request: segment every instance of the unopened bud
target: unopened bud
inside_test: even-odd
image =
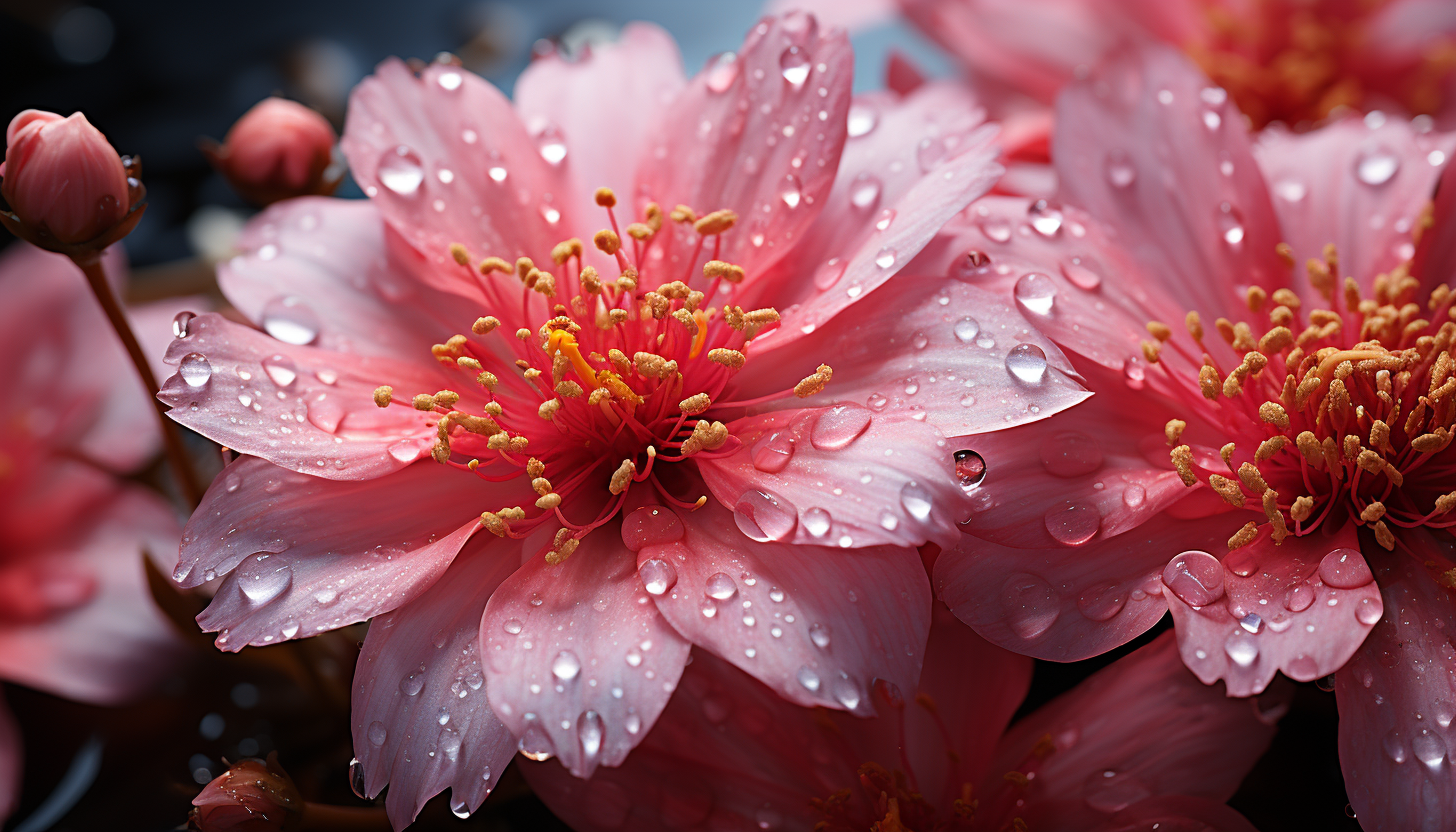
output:
[[[272,96],[251,108],[230,129],[223,145],[207,144],[202,149],[214,166],[244,198],[261,206],[296,196],[332,194],[342,178],[342,171],[330,171],[336,134],[327,120],[320,114],[298,103]]]

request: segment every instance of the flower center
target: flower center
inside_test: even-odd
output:
[[[1375,278],[1373,297],[1362,297],[1354,279],[1344,278],[1341,292],[1337,252],[1327,245],[1323,260],[1312,259],[1306,264],[1312,286],[1327,300],[1327,307],[1302,310],[1300,298],[1286,288],[1269,295],[1256,286],[1247,291],[1249,312],[1268,315],[1268,328],[1219,318],[1215,328],[1229,349],[1205,349],[1203,324],[1196,312],[1187,313],[1186,328],[1194,349],[1162,322],[1147,324],[1155,340],[1144,342],[1144,357],[1161,367],[1188,412],[1165,425],[1172,461],[1186,486],[1204,482],[1231,506],[1262,512],[1276,545],[1291,535],[1306,535],[1327,518],[1349,516],[1358,525],[1368,526],[1382,547],[1394,549],[1393,527],[1448,527],[1456,523],[1456,492],[1449,490],[1456,470],[1456,454],[1449,453],[1456,416],[1456,335],[1450,286],[1437,286],[1423,307],[1413,301],[1420,285],[1408,272],[1409,262]],[[1227,542],[1231,550],[1258,538],[1262,523],[1250,521]],[[1217,361],[1210,353],[1235,356],[1238,365]],[[1288,246],[1279,248],[1292,268]]]
[[[624,239],[613,210],[617,199],[610,189],[598,189],[595,202],[606,210],[611,226],[594,234],[593,245],[615,263],[613,279],[584,262],[583,242],[573,237],[553,247],[551,272],[523,256],[513,263],[495,255],[479,259],[459,243],[449,247],[453,261],[479,281],[519,281],[524,321],[544,301],[549,311],[538,327],[498,333],[502,322],[495,316],[479,317],[471,327],[475,339],[459,334],[432,348],[435,359],[465,375],[463,387],[415,395],[407,404],[439,416],[432,456],[437,462],[472,471],[486,481],[500,482],[527,475],[537,496],[533,511],[518,506],[482,513],[481,525],[499,536],[521,537],[548,520],[561,525],[546,555],[551,563],[567,559],[587,533],[611,519],[623,507],[632,484],[649,483],[661,499],[686,510],[701,506],[708,498],[680,499],[670,492],[683,478],[664,476],[664,464],[732,454],[740,445],[716,415],[790,395],[809,396],[823,388],[833,371],[824,364],[792,389],[750,400],[728,401],[733,376],[747,361],[748,342],[780,321],[773,308],[710,307],[720,290],[744,280],[744,269],[718,259],[722,237],[737,222],[734,212],[721,210],[701,216],[681,205],[665,216],[657,204],[648,204],[643,220],[626,225]],[[667,259],[651,255],[667,221],[692,227],[698,246],[684,273],[650,288],[649,274]],[[586,510],[570,518],[561,510],[567,497],[593,490],[606,498],[580,501]],[[374,397],[380,407],[397,403],[390,387],[380,387]],[[697,266],[710,242],[713,251],[697,275]]]

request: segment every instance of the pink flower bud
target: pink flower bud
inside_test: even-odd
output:
[[[331,163],[336,134],[328,121],[318,113],[298,103],[277,97],[271,97],[257,104],[232,126],[222,146],[204,147],[214,165],[243,197],[260,204],[268,204],[279,200],[303,195],[332,193],[339,180],[339,176],[325,177]]]
[[[267,762],[253,758],[245,759],[232,765],[228,771],[208,783],[192,802],[194,807],[189,817],[189,829],[199,832],[275,832],[282,829],[289,819],[302,813],[304,804],[291,779],[278,764],[273,754]]]
[[[25,110],[12,120],[6,134],[5,162],[0,167],[0,192],[20,222],[32,231],[43,232],[64,245],[89,241],[116,227],[130,212],[131,198],[124,164],[108,140],[78,112],[68,117],[37,110]]]

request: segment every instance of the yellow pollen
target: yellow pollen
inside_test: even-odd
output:
[[[1170,419],[1165,426],[1165,437],[1169,446],[1177,445],[1183,432],[1186,428],[1186,422],[1178,419]]]
[[[690,224],[696,222],[697,216],[693,209],[685,205],[679,204],[673,208],[668,217],[674,222]]]
[[[1209,476],[1209,485],[1219,496],[1232,506],[1237,507],[1243,507],[1245,500],[1244,494],[1238,483],[1229,478],[1215,474]]]
[[[706,236],[722,234],[733,227],[737,219],[736,213],[730,210],[723,209],[712,212],[697,219],[694,223],[694,228],[697,233]]]
[[[485,316],[477,319],[472,326],[472,332],[478,335],[484,335],[490,333],[500,325],[500,321],[493,316]]]
[[[601,187],[596,190],[594,197],[596,204],[601,207],[610,208],[615,207],[617,201],[613,190],[608,187]]]
[[[1237,549],[1250,543],[1258,536],[1258,527],[1255,522],[1249,521],[1234,534],[1227,542],[1227,546],[1230,551]]]
[[[624,459],[611,477],[609,485],[609,492],[614,495],[619,495],[626,491],[636,473],[636,466],[634,461]]]
[[[741,283],[745,276],[745,270],[740,266],[717,260],[710,260],[704,265],[703,272],[704,276],[710,279],[721,279],[731,284]]]
[[[1192,467],[1192,452],[1190,447],[1186,445],[1179,445],[1171,450],[1170,457],[1184,485],[1190,487],[1196,484],[1197,480]]]
[[[1149,321],[1146,325],[1147,330],[1158,342],[1165,342],[1172,337],[1172,330],[1166,325],[1157,321]]]
[[[800,381],[794,388],[795,395],[799,398],[806,398],[823,390],[832,377],[832,368],[828,365],[822,364],[817,367],[816,372]]]
[[[417,394],[412,401],[413,407],[417,410],[428,412],[433,411],[436,405],[434,397],[428,394]]]
[[[746,356],[742,353],[735,350],[723,348],[714,348],[707,353],[710,361],[732,369],[739,369],[745,364]]]
[[[538,416],[543,419],[548,421],[552,421],[556,413],[561,408],[561,400],[553,398],[542,403],[538,409]]]
[[[376,388],[373,394],[373,400],[376,405],[381,408],[387,407],[391,404],[392,398],[393,388],[387,385],[383,385]]]
[[[1302,522],[1310,517],[1313,511],[1314,501],[1312,497],[1308,496],[1301,496],[1295,500],[1290,510],[1291,517],[1298,522]]]
[[[614,255],[621,249],[621,241],[617,233],[609,229],[603,229],[595,233],[593,239],[594,245],[600,250],[609,255]]]
[[[711,400],[707,393],[699,393],[680,401],[679,408],[682,413],[691,416],[697,415],[706,411],[711,405]]]
[[[449,251],[452,257],[458,265],[465,266],[469,264],[470,258],[468,250],[462,245],[458,243],[452,243],[449,247]]]

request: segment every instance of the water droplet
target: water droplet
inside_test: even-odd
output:
[[[358,759],[354,757],[350,762],[348,771],[350,786],[354,794],[361,799],[368,799],[366,792],[366,779],[364,770],[362,765]]]
[[[1310,607],[1315,599],[1315,593],[1312,587],[1307,584],[1299,584],[1288,591],[1284,601],[1284,607],[1293,612],[1301,612]]]
[[[1408,752],[1406,748],[1400,730],[1392,728],[1384,737],[1382,743],[1383,750],[1392,761],[1398,764],[1405,762],[1408,757]]]
[[[1258,649],[1255,639],[1247,633],[1242,631],[1235,631],[1225,640],[1224,649],[1226,654],[1237,666],[1246,668],[1252,665],[1258,657]]]
[[[887,246],[881,249],[877,255],[874,262],[881,269],[888,269],[895,265],[897,255],[895,249]]]
[[[874,130],[878,123],[879,117],[878,111],[869,103],[856,102],[851,104],[848,114],[847,123],[847,130],[849,138],[857,138],[868,134]]]
[[[288,589],[291,585],[293,577],[291,566],[275,556],[264,553],[258,553],[247,558],[238,566],[236,575],[237,586],[247,601],[253,604],[265,604],[276,598]]]
[[[1116,616],[1125,606],[1127,595],[1117,587],[1106,583],[1096,585],[1084,591],[1077,599],[1078,610],[1087,618],[1094,621],[1106,621]]]
[[[521,754],[534,761],[543,761],[551,758],[555,752],[554,746],[544,729],[537,722],[531,722],[527,726],[518,742],[518,749]]]
[[[979,228],[986,237],[994,242],[1003,243],[1009,241],[1011,234],[1011,224],[1004,217],[993,216],[983,219],[979,224]]]
[[[639,574],[648,593],[655,596],[661,596],[675,585],[677,578],[675,567],[668,561],[654,558],[644,561],[639,568]]]
[[[681,539],[684,533],[684,528],[676,513],[661,506],[643,506],[630,513],[623,521],[621,533],[623,543],[632,551],[636,552],[647,546],[668,543]]]
[[[954,453],[955,470],[961,486],[965,491],[969,492],[977,488],[984,479],[986,471],[984,459],[977,453],[971,450],[959,450]]]
[[[976,338],[980,331],[980,327],[979,323],[976,319],[969,317],[965,317],[955,322],[953,329],[954,333],[957,340],[963,343],[970,343]]]
[[[709,59],[705,74],[705,82],[708,89],[714,93],[724,93],[738,77],[740,65],[734,52],[723,52]]]
[[[442,73],[437,77],[437,82],[439,86],[448,91],[453,91],[459,88],[463,82],[463,76],[458,72],[451,71]]]
[[[834,680],[834,698],[847,710],[853,710],[857,708],[861,700],[860,691],[854,683],[846,679]]]
[[[1143,389],[1146,379],[1146,367],[1142,358],[1133,355],[1125,360],[1123,366],[1123,373],[1124,381],[1130,389],[1137,390]]]
[[[814,448],[821,450],[840,450],[850,445],[868,429],[871,423],[872,415],[867,409],[853,404],[840,404],[822,411],[813,424],[810,434],[810,441]]]
[[[896,211],[891,208],[886,208],[880,214],[875,224],[875,228],[882,232],[888,229],[896,216]]]
[[[751,459],[755,469],[767,473],[779,473],[789,464],[794,452],[794,438],[787,429],[775,429],[766,434],[755,443],[751,452]]]
[[[508,175],[508,170],[502,166],[493,166],[488,169],[488,174],[491,179],[497,183],[504,182]]]
[[[1399,170],[1400,161],[1396,154],[1383,145],[1362,149],[1357,155],[1354,168],[1357,179],[1368,186],[1380,186],[1389,182]]]
[[[535,138],[540,156],[549,164],[555,166],[560,165],[565,159],[567,155],[567,146],[560,130],[553,125],[547,125]]]
[[[212,368],[209,361],[201,353],[187,353],[181,360],[179,367],[179,373],[183,380],[189,387],[198,388],[206,386],[210,380],[212,373]]]
[[[737,526],[745,535],[758,542],[777,541],[789,539],[797,526],[797,511],[785,500],[762,490],[752,489],[740,496],[734,508],[734,516]]]
[[[1373,575],[1359,551],[1353,549],[1341,548],[1332,551],[1323,557],[1319,565],[1318,572],[1321,581],[1330,586],[1339,589],[1352,589],[1366,585],[1373,580]]]
[[[1046,471],[1058,477],[1071,478],[1089,474],[1099,469],[1104,461],[1104,455],[1098,442],[1085,434],[1073,431],[1063,431],[1050,436],[1041,446],[1039,456]]]
[[[1216,558],[1207,552],[1192,550],[1181,553],[1173,558],[1163,570],[1162,582],[1183,602],[1195,607],[1203,607],[1224,595],[1224,568]]]
[[[1440,736],[1423,727],[1412,740],[1411,745],[1413,755],[1421,762],[1431,768],[1439,767],[1447,755],[1447,747],[1445,742]]]
[[[1008,370],[1014,377],[1023,382],[1033,384],[1041,382],[1047,368],[1047,361],[1044,351],[1039,347],[1033,344],[1019,343],[1009,351],[1005,359],[1005,364]]]
[[[173,329],[174,337],[179,338],[186,338],[189,334],[189,326],[195,315],[189,311],[184,311],[177,313],[173,320]]]
[[[917,164],[922,172],[929,173],[947,157],[949,149],[943,140],[931,137],[922,139],[917,145],[916,154]]]
[[[783,78],[796,90],[801,88],[809,75],[811,62],[805,51],[800,46],[790,46],[781,53],[779,63]]]
[[[268,301],[262,312],[262,321],[265,331],[274,338],[285,343],[296,345],[307,345],[312,343],[319,337],[320,321],[316,313],[298,297],[284,296]]]
[[[570,681],[578,675],[581,669],[581,665],[577,656],[572,651],[561,651],[552,661],[551,669],[553,676],[562,681]]]
[[[1063,223],[1063,215],[1060,210],[1049,205],[1045,199],[1039,199],[1028,207],[1027,215],[1035,231],[1043,237],[1051,238],[1060,233]]]
[[[401,692],[408,696],[414,696],[419,694],[423,689],[425,682],[423,672],[417,672],[406,676],[401,680],[400,687]]]
[[[917,521],[924,522],[928,520],[933,506],[933,499],[930,490],[914,480],[910,480],[903,485],[900,492],[900,502],[903,508]]]
[[[1263,629],[1264,623],[1260,615],[1255,612],[1251,612],[1239,619],[1239,625],[1246,631],[1252,634],[1258,634]]]
[[[577,724],[577,732],[583,758],[589,760],[595,758],[601,749],[604,733],[603,720],[599,713],[594,710],[587,710],[579,716]]]
[[[374,721],[369,724],[366,732],[367,738],[370,743],[377,747],[383,746],[387,739],[388,735],[386,726],[381,721]]]
[[[1357,602],[1355,613],[1357,620],[1364,625],[1372,626],[1380,620],[1383,610],[1382,605],[1377,599],[1366,597],[1361,599]]]
[[[1091,540],[1099,531],[1101,518],[1096,506],[1086,502],[1066,502],[1048,509],[1044,515],[1044,525],[1050,535],[1063,545],[1072,546],[1082,545]]]
[[[718,572],[709,577],[705,584],[705,593],[711,598],[722,601],[732,598],[737,593],[737,585],[730,576],[722,572]]]
[[[1236,250],[1241,248],[1245,234],[1241,212],[1236,208],[1228,203],[1222,203],[1219,208],[1217,216],[1217,221],[1221,236],[1225,243],[1230,247]]]
[[[878,203],[882,189],[882,181],[874,175],[866,172],[861,172],[851,181],[849,194],[851,203],[855,208],[867,211],[872,209]]]
[[[1104,169],[1109,183],[1119,189],[1125,189],[1129,187],[1135,182],[1137,175],[1137,168],[1125,152],[1118,150],[1113,150],[1108,152],[1104,162]]]
[[[804,528],[808,531],[811,536],[818,538],[825,536],[829,531],[831,523],[831,515],[825,510],[818,507],[812,507],[804,512],[803,519]]]
[[[1206,128],[1211,131],[1217,130],[1221,125],[1222,120],[1220,114],[1213,110],[1204,110],[1202,113],[1202,120]]]
[[[1018,303],[1025,309],[1039,316],[1045,316],[1051,313],[1057,291],[1056,284],[1048,275],[1033,272],[1022,275],[1017,281],[1014,287],[1014,295]]]
[[[1060,269],[1064,277],[1075,286],[1086,291],[1094,291],[1100,287],[1102,280],[1101,275],[1091,267],[1091,263],[1080,256],[1074,256],[1063,260],[1060,264]]]
[[[508,634],[517,635],[523,631],[523,624],[520,620],[512,618],[503,623],[503,629]]]
[[[1042,635],[1055,623],[1060,613],[1060,602],[1056,594],[1047,582],[1033,575],[1021,573],[1009,578],[1000,592],[1000,602],[1009,626],[1019,637],[1029,640]]]
[[[288,388],[297,378],[297,367],[291,358],[280,354],[275,354],[262,361],[263,369],[272,382],[280,388]]]
[[[452,794],[450,805],[452,814],[459,819],[463,820],[468,819],[471,815],[471,811],[467,802],[463,799],[454,798]]]
[[[418,156],[407,147],[401,145],[390,151],[386,151],[381,160],[377,172],[380,182],[389,190],[401,196],[414,196],[419,190],[424,178],[424,170]]]
[[[799,684],[811,693],[817,692],[820,688],[821,683],[820,678],[817,673],[807,666],[801,666],[797,672],[796,677]]]
[[[829,630],[826,626],[820,623],[817,623],[810,626],[808,632],[810,639],[815,646],[821,649],[827,649],[831,642],[831,638]]]

